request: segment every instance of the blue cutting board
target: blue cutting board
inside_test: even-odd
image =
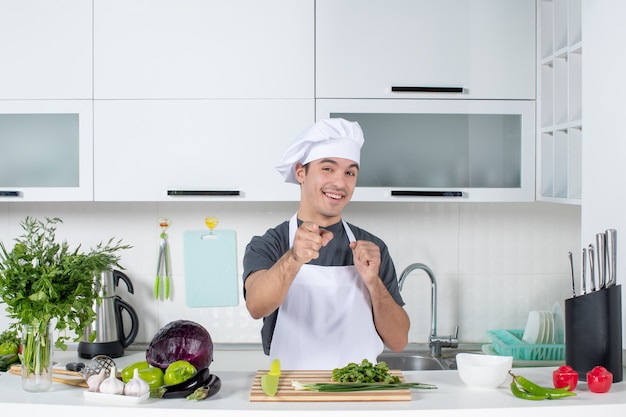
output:
[[[238,302],[238,286],[237,263],[236,234],[234,230],[214,230],[211,235],[207,230],[184,232],[184,262],[186,297],[187,307],[209,307],[236,306]]]

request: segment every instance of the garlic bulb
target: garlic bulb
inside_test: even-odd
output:
[[[148,383],[139,377],[138,370],[136,367],[133,372],[133,378],[125,384],[124,390],[124,394],[128,396],[134,396],[138,397],[144,395],[150,391],[150,387]]]
[[[123,394],[124,390],[124,382],[120,380],[116,377],[117,372],[116,367],[112,367],[110,374],[100,385],[99,390],[101,393],[118,395]]]
[[[104,368],[97,374],[89,376],[88,380],[87,381],[88,386],[88,390],[92,392],[98,392],[101,384],[105,379],[106,377],[105,370]]]

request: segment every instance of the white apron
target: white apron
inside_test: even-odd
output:
[[[351,362],[360,363],[364,358],[375,364],[376,359],[383,349],[383,343],[374,326],[370,294],[354,266],[323,266],[304,264],[297,274],[279,311],[270,349],[270,359],[279,358],[283,369],[296,369],[327,370],[345,366]],[[297,228],[297,215],[293,215],[289,225],[289,245],[293,247],[293,242]],[[355,241],[355,237],[345,221],[342,221],[350,242]]]

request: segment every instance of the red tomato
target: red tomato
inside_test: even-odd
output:
[[[612,373],[605,368],[601,366],[596,366],[586,374],[587,383],[589,388],[591,392],[598,393],[605,393],[609,391],[611,387],[613,381],[613,377]]]
[[[576,387],[578,382],[578,373],[571,367],[567,365],[563,365],[557,369],[553,373],[553,383],[555,388],[563,388],[569,386],[569,391],[573,391]]]

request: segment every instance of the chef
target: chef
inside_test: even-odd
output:
[[[339,118],[332,118],[319,121],[296,137],[276,168],[287,183],[299,184],[301,196],[298,210],[290,219],[269,230],[262,236],[254,236],[246,248],[243,262],[244,295],[249,313],[255,319],[263,318],[262,339],[265,354],[281,360],[282,369],[331,369],[367,359],[374,364],[385,345],[395,351],[401,351],[408,342],[409,319],[403,308],[404,303],[399,292],[395,268],[387,247],[381,239],[366,231],[346,222],[342,217],[343,210],[350,200],[355,189],[360,167],[360,152],[364,139],[360,124]]]

